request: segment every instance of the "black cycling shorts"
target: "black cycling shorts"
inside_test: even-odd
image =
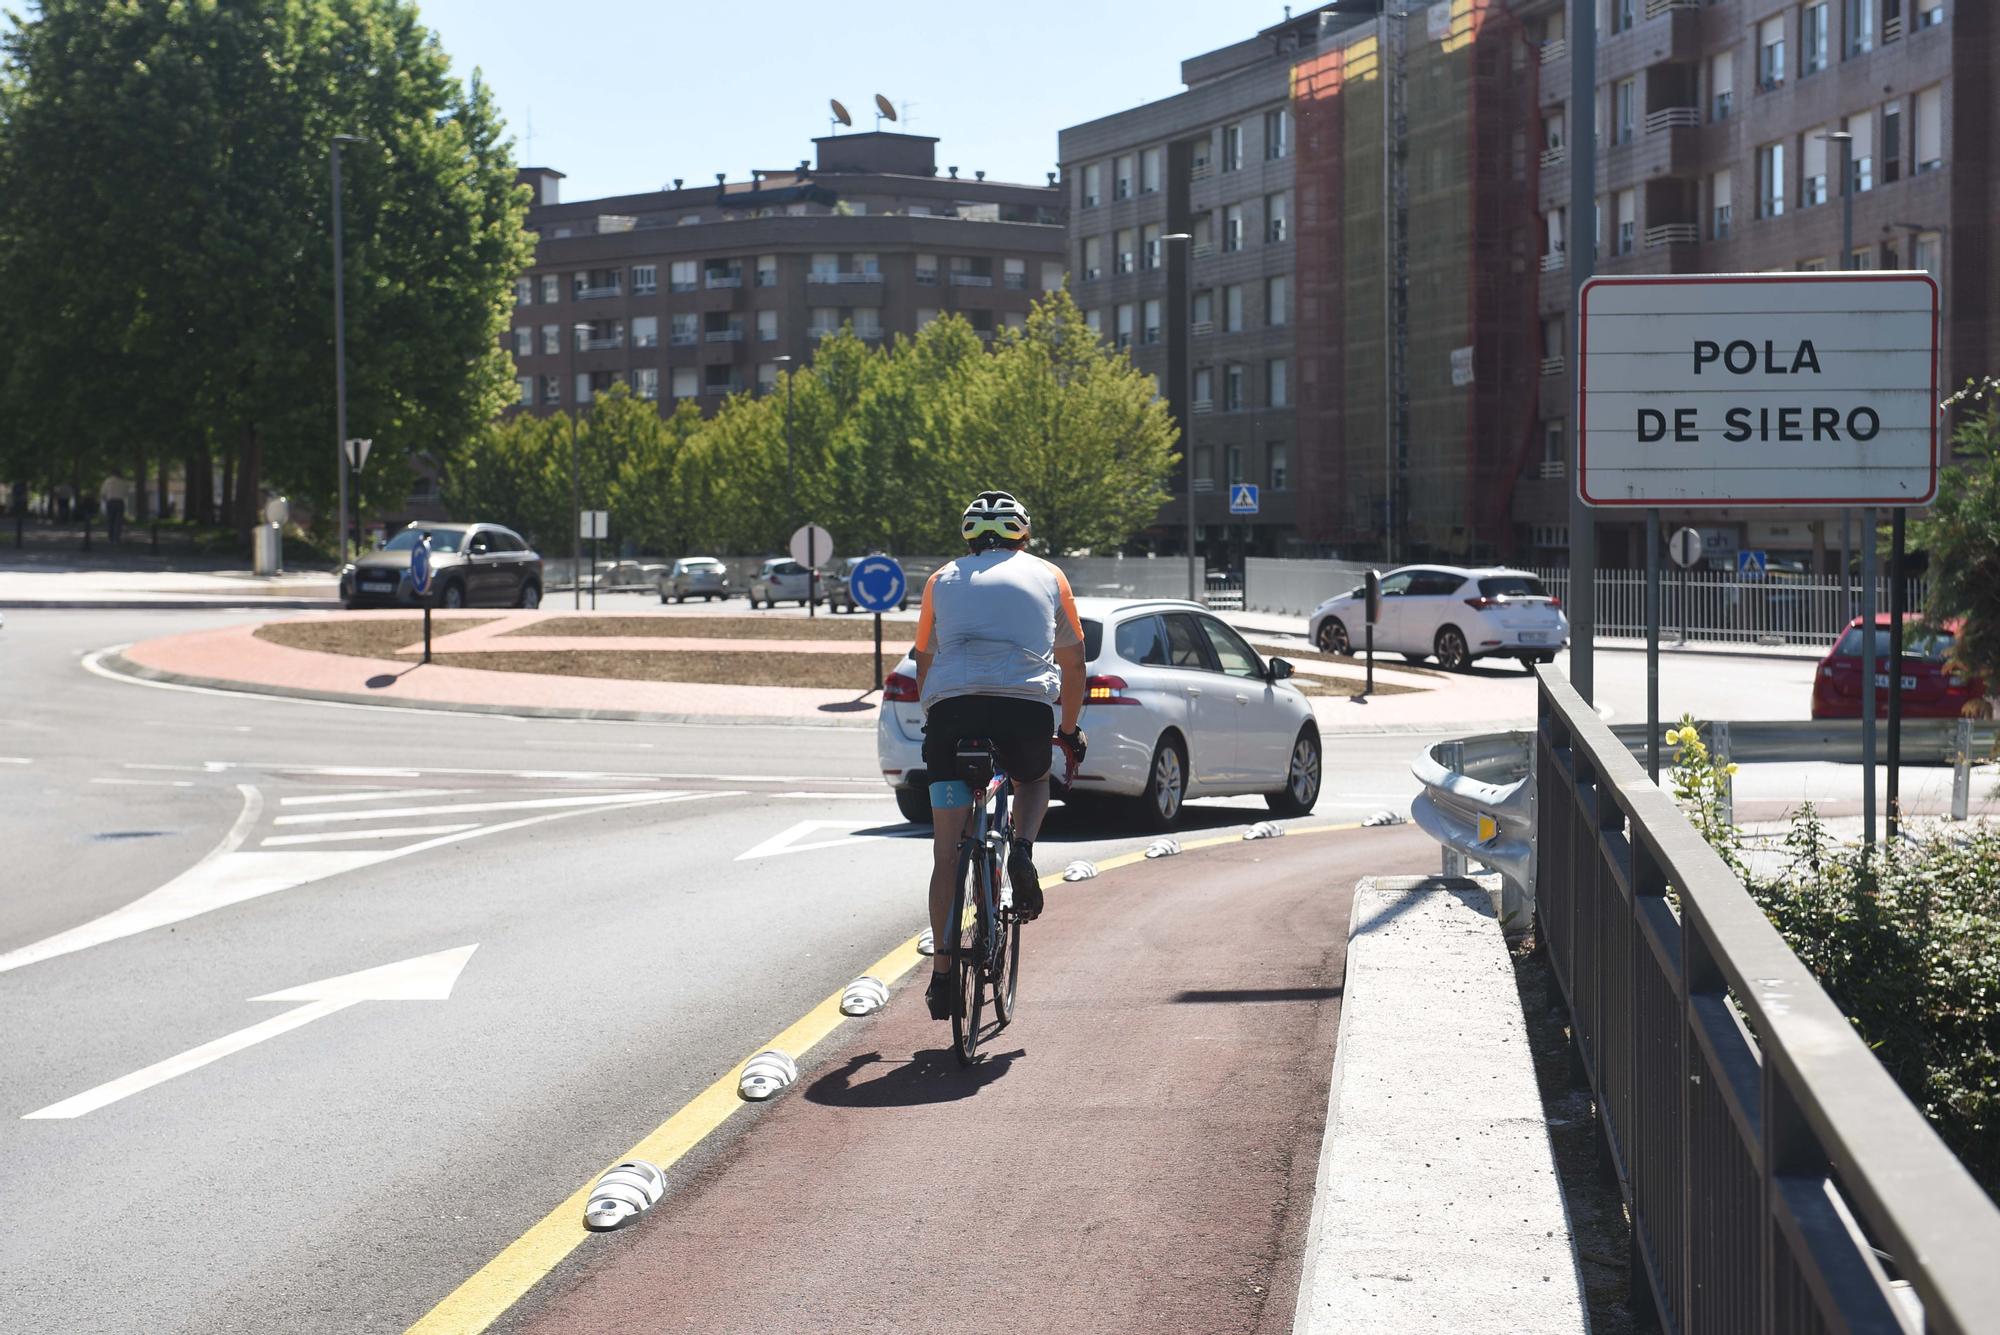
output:
[[[951,697],[936,702],[927,714],[922,754],[930,782],[957,779],[956,752],[960,739],[984,737],[992,743],[1000,765],[1012,779],[1023,782],[1037,781],[1049,773],[1055,715],[1048,703],[1010,697],[972,695]]]

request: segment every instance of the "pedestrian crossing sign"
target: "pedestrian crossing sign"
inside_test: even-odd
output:
[[[1259,489],[1255,484],[1234,483],[1230,485],[1229,510],[1231,514],[1253,515],[1259,513]]]

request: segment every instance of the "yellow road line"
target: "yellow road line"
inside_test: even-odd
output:
[[[480,1335],[590,1236],[581,1219],[597,1174],[590,1179],[410,1327],[405,1335]],[[645,1159],[665,1172],[745,1105],[737,1090],[747,1057],[620,1157]],[[757,1051],[774,1046],[797,1059],[835,1031],[845,1018],[840,1010],[841,992],[835,992]],[[914,935],[864,971],[892,986],[921,961]],[[1183,852],[1243,842],[1239,833],[1182,843]],[[1098,863],[1099,872],[1145,861],[1143,850],[1113,856]],[[1288,835],[1316,834],[1360,828],[1356,823],[1288,829]],[[1063,884],[1060,874],[1042,877],[1045,888]]]

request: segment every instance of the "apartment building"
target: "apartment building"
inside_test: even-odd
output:
[[[666,410],[685,400],[712,412],[730,394],[772,385],[784,356],[804,365],[820,337],[848,325],[870,342],[908,335],[947,312],[959,313],[983,334],[1022,322],[1033,300],[1065,281],[1064,201],[1053,175],[1044,185],[1004,184],[948,164],[940,175],[934,138],[877,131],[816,138],[816,158],[786,169],[753,171],[746,180],[695,185],[678,180],[659,192],[571,203],[560,201],[560,171],[524,168],[520,176],[536,190],[527,225],[539,236],[533,267],[516,282],[514,318],[505,339],[516,363],[520,410],[548,413],[577,409],[617,383]]]
[[[1928,269],[1942,287],[1941,384],[1946,389],[2000,366],[2000,183],[1995,154],[2000,138],[2000,14],[1978,0],[1597,0],[1599,84],[1588,116],[1597,144],[1597,205],[1591,228],[1599,273],[1748,272],[1861,268]],[[1519,6],[1536,49],[1541,244],[1539,450],[1513,491],[1517,536],[1532,555],[1559,558],[1567,549],[1569,383],[1564,358],[1571,341],[1568,260],[1581,232],[1569,214],[1569,146],[1584,127],[1571,101],[1563,0],[1524,0]],[[1744,510],[1667,515],[1702,528],[1718,561],[1745,547],[1826,570],[1840,548],[1839,516]],[[1642,533],[1631,523],[1608,521],[1600,526],[1600,559],[1607,565],[1643,563]],[[1850,136],[1853,248],[1843,254],[1841,133]]]

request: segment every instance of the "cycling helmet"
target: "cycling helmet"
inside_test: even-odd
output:
[[[1008,541],[1017,541],[1029,537],[1030,518],[1026,510],[1014,496],[1004,491],[983,491],[963,511],[961,530],[963,538],[969,543],[988,536]]]

